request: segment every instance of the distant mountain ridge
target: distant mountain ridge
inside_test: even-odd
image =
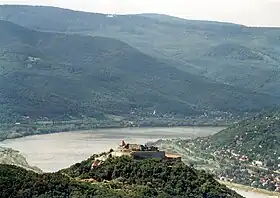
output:
[[[127,15],[116,15],[112,18],[107,15],[74,11],[53,7],[4,5],[0,7],[0,17],[5,20],[36,30],[80,34],[94,36],[104,36],[119,39],[147,54],[162,59],[169,60],[171,65],[180,69],[180,70],[204,76],[210,79],[235,86],[244,87],[257,92],[263,92],[280,96],[280,91],[278,88],[280,84],[279,62],[280,50],[280,28],[262,28],[248,27],[236,24],[202,21],[198,21],[186,20],[159,14]],[[234,48],[233,54],[229,57],[220,52],[220,50],[226,50]]]
[[[3,118],[21,115],[27,115],[33,117],[54,117],[66,115],[77,116],[95,116],[103,113],[127,115],[133,108],[143,109],[143,111],[152,111],[156,108],[158,112],[171,112],[183,115],[196,115],[206,111],[218,110],[243,112],[257,109],[276,104],[279,98],[263,94],[253,93],[248,90],[234,87],[213,82],[193,74],[187,73],[145,54],[118,40],[104,37],[94,37],[41,32],[27,29],[5,21],[0,21],[0,58],[1,72],[0,79],[1,109]]]
[[[3,100],[2,107],[3,115],[14,114],[37,116],[54,116],[67,114],[76,116],[80,114],[91,115],[102,113],[122,114],[129,113],[130,109],[135,108],[152,109],[156,108],[163,112],[174,112],[187,115],[196,114],[206,109],[210,110],[214,109],[240,111],[259,108],[277,103],[278,97],[267,101],[267,96],[263,94],[256,94],[229,86],[212,82],[192,74],[186,73],[142,53],[128,45],[118,40],[101,37],[90,37],[33,31],[5,21],[0,21],[1,74],[0,79],[0,91]]]

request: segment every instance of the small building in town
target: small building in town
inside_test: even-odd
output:
[[[263,167],[263,162],[259,161],[254,161],[253,160],[252,165],[260,167]]]

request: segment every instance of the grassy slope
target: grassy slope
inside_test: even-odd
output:
[[[2,6],[0,10],[0,15],[5,19],[30,28],[47,31],[69,32],[95,36],[99,35],[111,37],[119,39],[128,43],[144,52],[157,57],[172,60],[172,65],[182,70],[203,75],[212,79],[256,90],[280,95],[279,86],[279,56],[280,52],[279,45],[280,44],[279,35],[280,30],[276,28],[250,28],[235,24],[200,21],[190,21],[167,16],[150,14],[142,15],[118,16],[109,19],[106,15],[71,11],[57,8],[45,7],[15,6]]]
[[[278,98],[263,94],[253,93],[248,90],[212,82],[208,80],[186,72],[181,71],[141,52],[118,40],[101,37],[91,37],[53,33],[46,33],[29,30],[5,21],[0,21],[0,58],[1,64],[0,87],[2,119],[16,115],[28,115],[32,117],[52,116],[57,117],[65,115],[78,116],[84,115],[95,116],[101,113],[120,114],[128,113],[133,108],[152,110],[156,108],[159,112],[174,112],[184,115],[197,114],[203,109],[217,109],[227,111],[241,111],[257,109],[277,103]]]

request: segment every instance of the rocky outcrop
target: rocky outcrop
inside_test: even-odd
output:
[[[37,167],[29,165],[25,157],[18,151],[14,150],[10,148],[8,148],[0,147],[0,164],[5,164],[18,166],[23,168],[27,170],[30,170],[39,173],[41,173],[44,172]]]

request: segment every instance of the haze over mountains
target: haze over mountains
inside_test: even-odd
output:
[[[2,109],[5,109],[5,115],[55,116],[65,114],[76,116],[81,115],[95,115],[100,113],[123,114],[127,113],[133,108],[137,108],[149,110],[157,109],[162,112],[173,112],[185,115],[199,114],[206,110],[219,110],[231,112],[240,112],[256,110],[278,104],[280,100],[279,77],[280,30],[271,28],[250,28],[233,24],[199,21],[190,21],[172,17],[154,14],[117,16],[79,12],[50,7],[14,6],[0,6],[1,25],[0,32],[1,64],[0,89]]]
[[[5,21],[0,21],[1,74],[0,85],[4,108],[19,115],[39,116],[54,116],[68,114],[74,116],[82,114],[89,116],[101,113],[122,114],[129,113],[131,108],[157,109],[163,112],[175,112],[188,115],[202,113],[202,109],[215,110],[213,109],[238,111],[247,110],[251,108],[256,109],[260,106],[272,105],[277,102],[277,98],[264,94],[254,93],[247,90],[213,82],[193,74],[187,73],[147,55],[120,41],[113,39],[101,37],[91,37],[53,33],[46,33],[30,30]]]
[[[279,95],[280,91],[277,87],[279,86],[279,66],[280,40],[279,36],[280,30],[277,28],[251,28],[234,24],[198,21],[190,21],[168,16],[151,14],[139,15],[128,15],[109,17],[107,15],[72,11],[58,8],[46,7],[14,6],[1,6],[0,12],[1,18],[30,28],[45,31],[51,31],[73,33],[95,36],[103,36],[117,38],[137,48],[143,52],[160,58],[171,59],[175,61],[173,65],[183,70],[206,76],[211,79],[238,86],[245,87],[258,91],[271,93]]]

